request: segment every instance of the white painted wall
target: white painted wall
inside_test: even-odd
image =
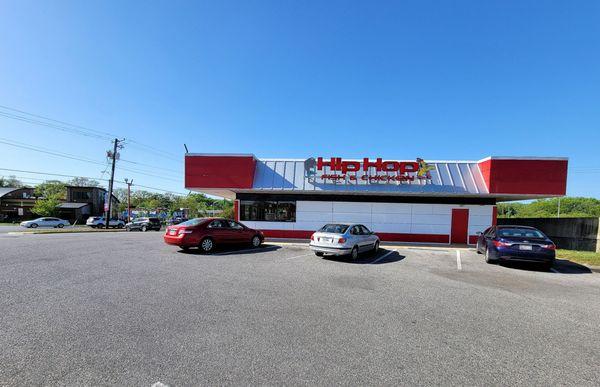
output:
[[[251,228],[277,230],[317,230],[326,223],[334,222],[353,223],[361,223],[376,232],[426,234],[442,234],[449,235],[451,231],[451,213],[453,208],[469,208],[469,235],[475,235],[477,231],[482,231],[491,225],[493,205],[465,205],[392,203],[346,202],[312,201],[297,201],[296,222],[266,222],[246,221],[242,222]]]

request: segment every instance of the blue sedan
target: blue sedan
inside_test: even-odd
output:
[[[555,254],[556,246],[548,237],[539,230],[532,227],[503,225],[501,226],[494,226],[489,228],[479,235],[477,243],[477,253],[481,254],[485,254],[485,260],[489,263],[497,263],[503,261],[512,261],[533,262],[538,263],[548,270],[553,266],[555,259]]]

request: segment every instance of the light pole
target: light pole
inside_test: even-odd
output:
[[[127,215],[127,222],[129,223],[131,220],[131,202],[130,198],[131,194],[131,185],[133,184],[133,180],[132,178],[130,182],[126,177],[124,180],[128,187],[127,196],[127,202],[128,206]]]

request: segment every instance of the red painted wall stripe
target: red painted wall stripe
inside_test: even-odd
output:
[[[235,221],[239,221],[240,217],[239,212],[239,200],[234,200],[233,204],[234,218]]]
[[[376,233],[382,241],[397,242],[410,242],[433,243],[440,243],[449,244],[449,235],[443,234],[416,234],[394,233]],[[273,238],[311,239],[309,238],[315,231],[295,230],[261,230],[266,237]]]
[[[493,206],[492,211],[492,226],[498,225],[497,224],[497,206]]]

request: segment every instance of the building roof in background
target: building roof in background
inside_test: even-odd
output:
[[[10,193],[19,189],[21,188],[7,187],[0,187],[0,198]]]
[[[89,206],[89,203],[80,203],[66,202],[59,205],[58,204],[58,208],[67,209],[77,209],[82,208],[86,206]]]

